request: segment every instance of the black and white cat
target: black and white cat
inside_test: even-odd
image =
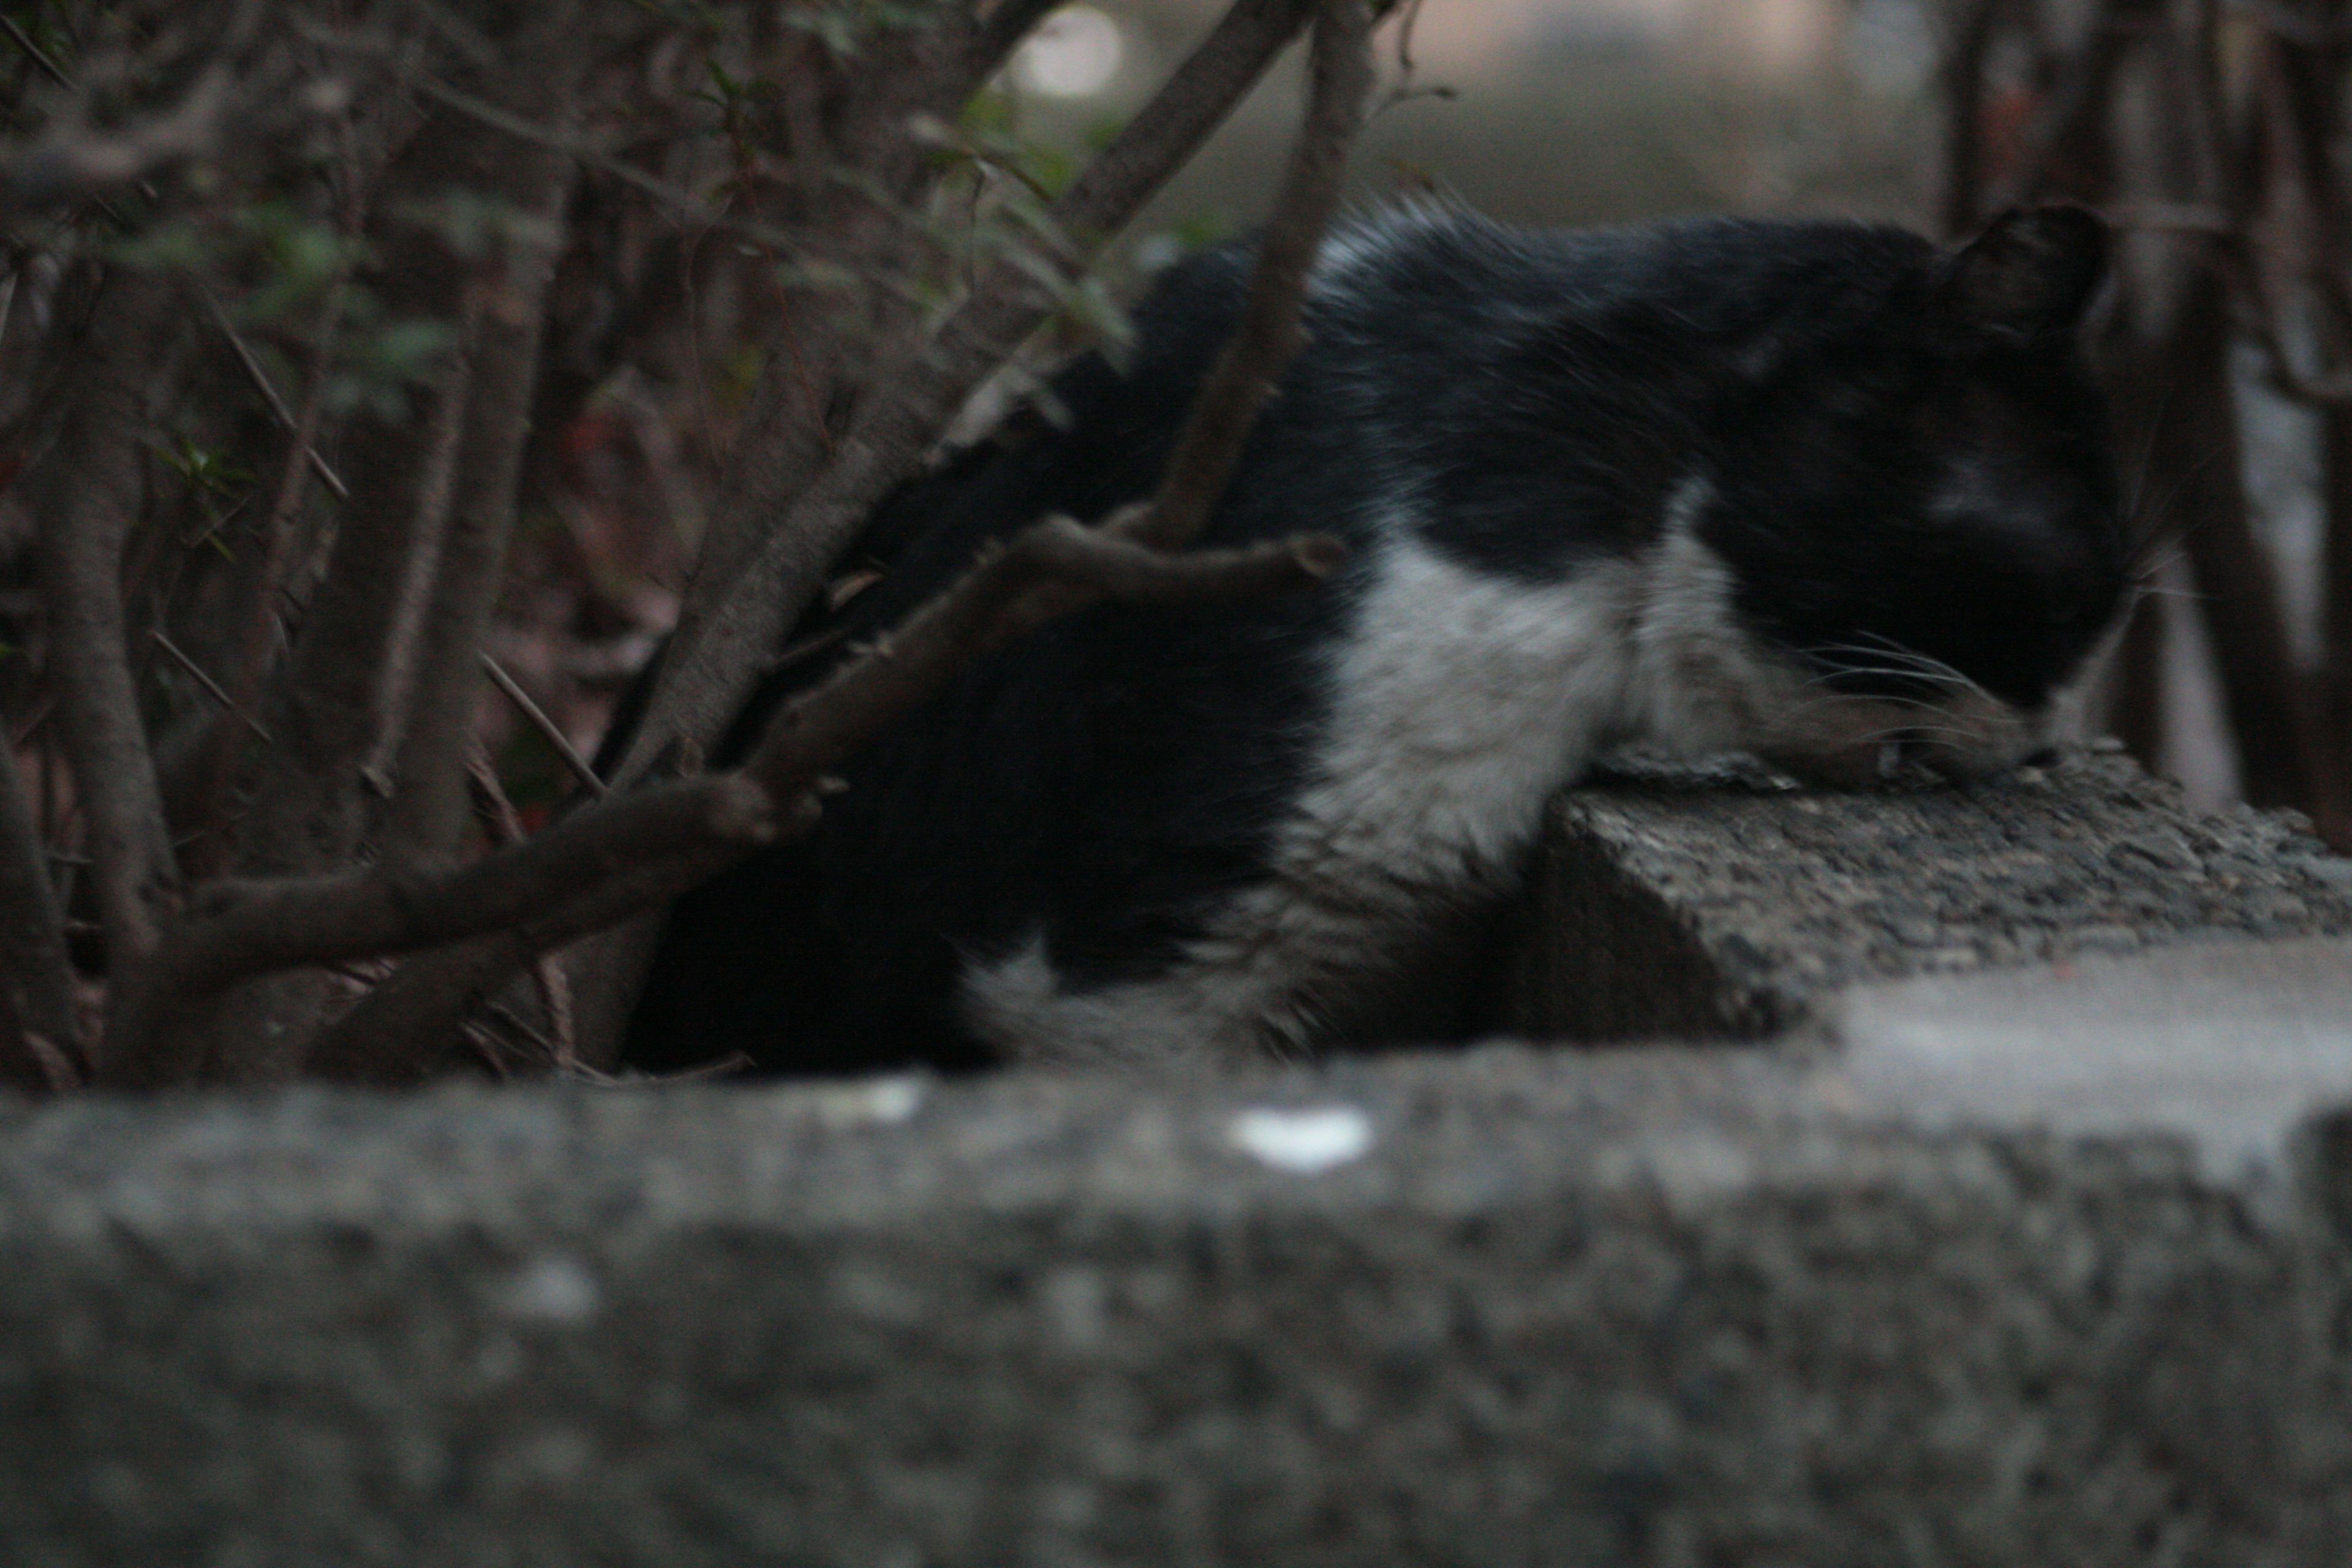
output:
[[[1265,411],[1204,543],[1326,530],[1350,546],[1349,564],[1320,592],[1205,607],[1094,609],[989,659],[855,763],[812,839],[765,855],[679,903],[632,1034],[631,1059],[658,1069],[740,1048],[774,1070],[846,1072],[906,1062],[1239,1060],[1312,1049],[1440,924],[1507,889],[1549,796],[1622,743],[1685,757],[1748,750],[1811,775],[1867,781],[1894,746],[1957,776],[1995,772],[2047,745],[2065,690],[2123,605],[2129,574],[2104,409],[2076,341],[2108,248],[2099,222],[2075,208],[2013,212],[1955,252],[1884,226],[1706,219],[1613,233],[1519,233],[1448,207],[1412,207],[1351,226],[1327,245],[1307,307],[1310,340]],[[860,626],[881,626],[943,583],[981,542],[1055,511],[1091,521],[1153,489],[1193,390],[1236,321],[1250,257],[1234,247],[1181,266],[1140,310],[1131,364],[1083,360],[1055,384],[1067,421],[981,447],[887,507],[878,532],[913,538],[888,581],[850,605]],[[781,679],[738,727],[747,736],[782,693]]]

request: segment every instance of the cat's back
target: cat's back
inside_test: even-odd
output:
[[[1652,679],[1634,623],[1681,591],[1736,581],[1765,605],[1876,610],[1909,527],[1937,561],[1956,525],[1937,503],[1950,456],[1922,443],[1956,424],[1920,414],[1948,365],[1924,322],[1943,262],[1925,239],[1874,225],[1711,218],[1609,232],[1514,231],[1449,206],[1418,206],[1342,226],[1319,258],[1303,319],[1307,340],[1261,416],[1202,542],[1226,544],[1312,530],[1347,542],[1349,564],[1319,592],[1207,607],[1103,607],[1068,618],[984,662],[852,764],[816,835],[680,902],[637,1036],[666,1049],[745,1047],[769,1065],[850,1071],[911,1058],[954,1065],[1051,1037],[1310,1036],[1339,980],[1401,946],[1433,909],[1492,893],[1548,797],[1602,740],[1659,727],[1678,743],[1771,737],[1679,716],[1696,688],[1680,663]],[[1155,489],[1195,392],[1240,321],[1252,258],[1238,245],[1182,263],[1139,310],[1129,358],[1087,357],[1055,383],[1055,420],[974,453],[905,493],[885,519],[916,541],[847,615],[877,629],[945,584],[982,544],[1055,511],[1092,521]],[[1712,597],[1662,632],[1746,648],[1760,618]],[[1762,548],[1787,535],[1793,503],[1811,510],[1823,547],[1790,568]],[[1843,622],[1804,645],[1877,639],[1877,622]],[[1869,548],[1842,544],[1845,514],[1868,512]]]

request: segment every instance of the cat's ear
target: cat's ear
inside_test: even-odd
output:
[[[2076,332],[2106,277],[2110,247],[2107,227],[2095,215],[2080,206],[2053,205],[2011,209],[1996,218],[1981,234],[1946,258],[1935,286],[1934,309],[1938,334],[1956,348],[2033,348],[2067,341]]]

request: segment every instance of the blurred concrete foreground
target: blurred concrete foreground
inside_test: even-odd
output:
[[[2352,870],[2276,816],[2185,813],[2174,789],[2099,757],[1986,789],[1820,796],[1757,777],[1622,773],[1565,798],[1484,998],[1524,1034],[1713,1039],[1601,1049],[1498,1042],[1207,1081],[1038,1076],[633,1091],[571,1088],[68,1100],[0,1118],[0,1521],[11,1564],[1072,1563],[2340,1563],[2352,1538]]]

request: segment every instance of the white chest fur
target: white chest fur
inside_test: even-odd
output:
[[[1280,835],[1271,879],[1235,899],[1174,968],[1154,979],[1083,992],[1065,991],[1038,942],[966,976],[965,1005],[974,1027],[1013,1055],[1033,1059],[1154,1061],[1248,1058],[1298,1048],[1355,982],[1376,973],[1449,904],[1475,900],[1508,874],[1538,827],[1546,798],[1582,771],[1596,746],[1622,729],[1646,574],[1632,562],[1595,563],[1559,584],[1528,584],[1469,570],[1406,533],[1382,545],[1350,633],[1331,653],[1332,709],[1308,784]]]

